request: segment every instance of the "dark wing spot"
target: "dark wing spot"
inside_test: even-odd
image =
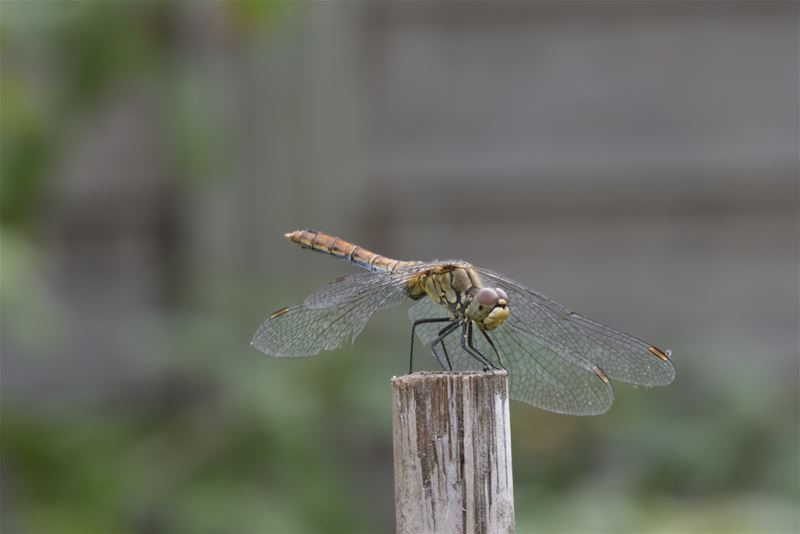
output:
[[[270,315],[270,319],[274,319],[283,315],[289,311],[289,307],[284,307],[275,311]]]
[[[605,372],[599,367],[595,365],[592,369],[592,370],[597,376],[600,380],[607,384],[609,383],[609,379]]]
[[[656,347],[651,346],[650,348],[649,346],[649,351],[659,358],[664,361],[669,361],[669,357],[662,351]]]

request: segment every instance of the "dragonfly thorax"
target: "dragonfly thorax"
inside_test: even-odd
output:
[[[447,308],[456,319],[473,320],[481,330],[493,330],[502,324],[510,315],[508,304],[508,297],[502,289],[484,288],[478,275],[469,264],[444,264],[425,273],[415,281],[409,293],[414,299],[426,295],[435,302]]]

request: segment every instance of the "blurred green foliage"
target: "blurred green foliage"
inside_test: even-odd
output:
[[[0,23],[2,34],[2,78],[0,82],[0,126],[3,138],[2,170],[2,223],[7,224],[29,222],[41,202],[49,165],[78,117],[98,102],[111,85],[148,74],[147,70],[164,57],[152,30],[167,18],[172,3],[150,2],[139,5],[134,2],[106,3],[81,1],[65,3],[51,2],[6,2],[3,6],[4,17]]]
[[[186,8],[179,2],[158,2],[77,0],[68,2],[46,1],[39,2],[10,1],[2,3],[3,16],[0,21],[2,68],[0,79],[0,131],[3,141],[0,162],[0,220],[5,225],[32,223],[47,186],[49,165],[62,148],[76,122],[98,105],[113,88],[138,83],[156,84],[165,101],[164,109],[177,111],[165,117],[164,129],[174,134],[173,141],[176,147],[191,148],[178,153],[181,162],[192,166],[187,175],[195,177],[204,166],[203,156],[209,153],[211,142],[197,147],[197,140],[212,135],[214,123],[203,119],[209,110],[186,96],[192,82],[181,77],[181,66],[176,57],[180,52],[180,44],[174,38],[180,32],[179,11]],[[291,17],[291,3],[278,1],[260,2],[229,2],[223,11],[236,30],[236,37],[245,40],[253,34]]]
[[[41,196],[46,168],[52,148],[52,142],[48,137],[45,119],[42,113],[34,107],[29,94],[24,87],[18,87],[4,75],[0,84],[0,134],[3,140],[2,155],[0,162],[0,187],[3,193],[0,199],[0,221],[4,226],[22,224],[31,217]]]

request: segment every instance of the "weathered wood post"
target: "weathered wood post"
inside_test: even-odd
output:
[[[440,533],[514,533],[513,490],[507,372],[416,373],[392,379],[396,528],[397,534]]]

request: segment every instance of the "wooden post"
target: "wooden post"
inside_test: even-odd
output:
[[[507,372],[416,373],[392,379],[396,526],[397,534],[438,533],[514,533],[514,517],[511,448]]]

